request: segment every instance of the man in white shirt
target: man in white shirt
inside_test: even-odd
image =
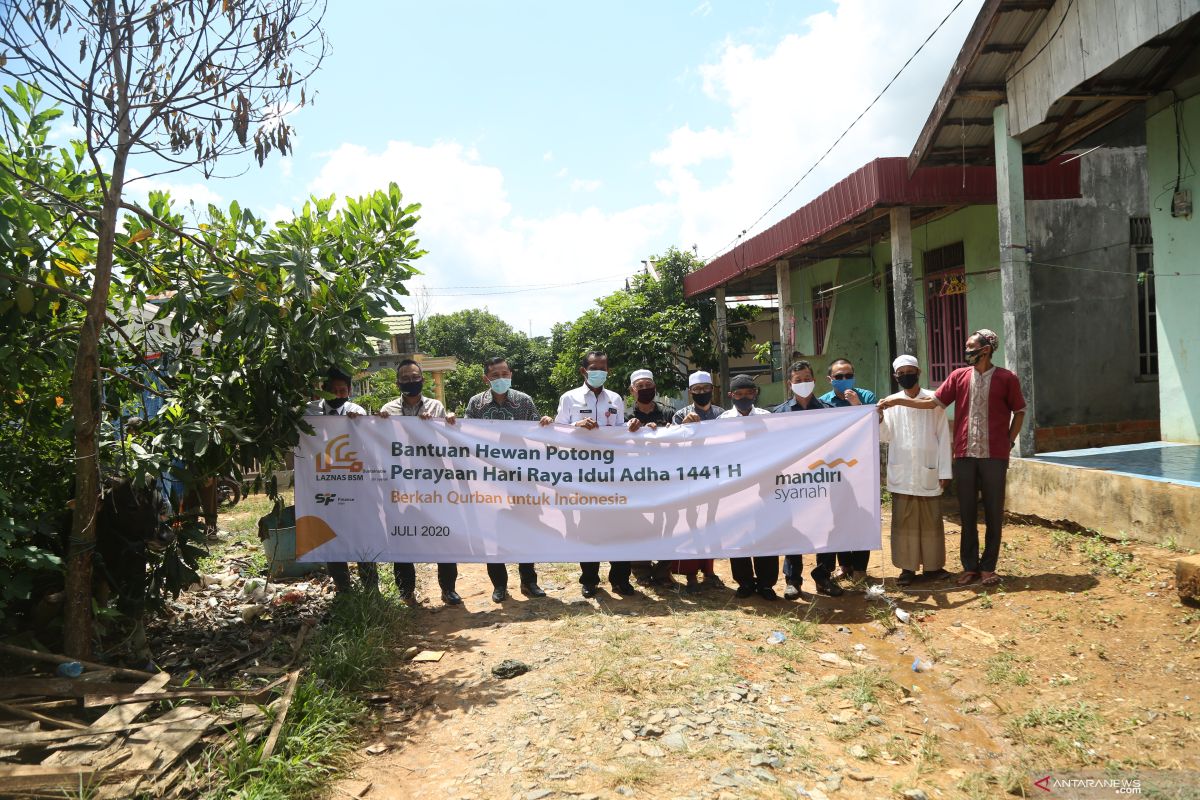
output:
[[[779,568],[778,555],[730,558],[731,575],[739,586],[735,593],[738,598],[748,598],[756,593],[765,600],[777,600],[778,596],[773,588],[778,578]],[[729,419],[772,413],[756,405],[759,389],[751,376],[740,374],[731,378],[728,393],[733,407],[720,415],[717,419]]]
[[[902,570],[897,583],[905,587],[916,581],[918,568],[923,568],[922,579],[939,579],[950,575],[944,569],[946,559],[945,538],[940,498],[952,475],[951,437],[944,409],[920,410],[892,404],[880,413],[880,442],[889,444],[887,464],[887,488],[892,495],[891,546],[893,564]],[[903,395],[912,399],[933,397],[934,393],[919,386],[920,372],[918,359],[910,355],[900,355],[893,363],[894,374],[902,390],[893,397]]]
[[[309,403],[305,412],[305,416],[317,416],[336,415],[351,418],[366,415],[365,409],[349,400],[351,392],[352,379],[349,375],[334,367],[329,372],[322,386],[323,391],[334,396],[329,399],[322,398]],[[327,562],[328,571],[339,593],[348,592],[352,587],[348,562]],[[358,572],[364,588],[370,590],[378,590],[378,573],[376,564],[369,562],[358,562]]]
[[[415,417],[424,420],[443,419],[450,425],[455,424],[455,413],[447,411],[439,400],[423,395],[424,384],[422,367],[413,359],[403,359],[397,367],[397,385],[402,395],[386,403],[379,411],[379,416],[386,418],[392,415]],[[416,576],[414,563],[406,562],[395,562],[392,567],[399,596],[407,605],[416,605],[415,593]],[[457,563],[437,563],[438,582],[445,605],[462,605],[463,600],[456,591]]]
[[[603,388],[608,375],[608,356],[603,350],[594,349],[585,353],[580,362],[580,371],[584,378],[584,384],[561,395],[556,417],[542,416],[541,425],[566,424],[589,430],[605,427],[624,426],[624,400],[616,393]],[[622,595],[631,595],[636,593],[629,581],[631,574],[631,561],[610,562],[609,580],[615,592]],[[582,592],[583,598],[595,597],[599,583],[599,562],[580,563]]]

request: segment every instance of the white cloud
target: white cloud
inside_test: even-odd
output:
[[[704,94],[729,112],[726,123],[697,130],[685,123],[674,130],[650,160],[667,172],[655,187],[675,201],[681,218],[678,241],[699,242],[702,256],[711,255],[763,212],[795,182],[871,100],[953,5],[954,0],[919,3],[897,3],[892,0],[840,0],[832,11],[810,16],[802,30],[782,37],[773,47],[763,49],[728,38],[716,59],[697,68]],[[907,156],[982,1],[967,0],[877,104],[794,193],[750,233],[757,233],[876,156]]]
[[[573,319],[590,306],[593,299],[622,286],[625,274],[670,234],[671,209],[665,204],[648,204],[611,213],[594,208],[531,218],[513,212],[500,169],[481,162],[459,143],[439,143],[429,146],[393,141],[378,151],[347,143],[331,153],[309,189],[316,194],[361,195],[396,181],[409,201],[422,203],[417,231],[427,255],[415,264],[424,274],[408,288],[431,286],[429,313],[444,313],[460,309],[486,306],[518,328],[546,334],[553,323]],[[514,292],[510,289],[551,284],[539,290]],[[491,294],[479,294],[478,286],[494,287]]]
[[[712,5],[710,0],[705,0],[701,3],[690,13],[695,16],[707,17],[712,11]]]
[[[711,61],[688,71],[717,110],[718,122],[697,127],[683,120],[647,158],[660,175],[643,202],[626,209],[591,208],[530,218],[511,206],[502,169],[480,153],[454,141],[427,145],[393,141],[374,149],[346,143],[330,154],[309,190],[320,194],[359,195],[396,181],[410,200],[423,203],[417,231],[429,255],[416,265],[425,273],[413,285],[431,286],[429,314],[486,306],[518,328],[544,334],[554,322],[573,320],[596,298],[623,285],[623,276],[651,253],[698,243],[701,257],[711,255],[768,208],[818,157],[871,100],[955,2],[897,3],[892,0],[839,0],[830,12],[813,15],[801,29],[762,49],[730,37]],[[967,0],[880,102],[786,201],[750,233],[757,233],[865,163],[883,155],[907,156],[982,1]],[[506,285],[559,284],[555,288],[499,294],[461,287]],[[562,186],[578,193],[600,187],[597,180],[575,179]],[[571,176],[565,165],[554,173],[559,180]],[[554,161],[553,152],[545,151],[543,161]]]
[[[602,185],[602,181],[598,179],[574,179],[571,183],[570,188],[572,192],[593,192],[599,189]]]

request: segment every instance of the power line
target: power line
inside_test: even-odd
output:
[[[963,0],[958,0],[950,10],[862,112],[844,129],[834,141],[791,187],[750,225],[732,238],[718,253],[719,256],[766,217],[777,207],[820,165],[829,154],[874,106],[962,4]],[[705,261],[711,261],[712,257]]]

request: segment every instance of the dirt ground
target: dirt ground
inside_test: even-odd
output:
[[[799,602],[734,599],[731,588],[709,589],[697,597],[673,590],[646,590],[642,597],[581,599],[576,565],[539,565],[545,599],[514,598],[496,606],[482,565],[463,565],[458,585],[465,606],[443,607],[431,564],[419,569],[423,599],[408,646],[446,652],[437,663],[398,663],[394,684],[376,707],[367,752],[330,796],[363,792],[367,798],[777,798],[996,798],[1039,779],[1081,770],[1103,770],[1121,779],[1160,769],[1179,786],[1200,786],[1200,610],[1180,603],[1174,589],[1172,551],[1009,523],[1000,567],[1007,580],[1000,589],[956,588],[949,582],[898,587],[888,553],[873,553],[869,575],[911,619],[900,623],[886,600],[869,599],[861,589]],[[527,663],[531,671],[508,681],[493,676],[491,668],[507,658]],[[947,520],[948,568],[958,566],[958,526]],[[932,671],[914,672],[914,658],[934,661]],[[718,572],[731,587],[727,561],[718,561]],[[767,641],[778,630],[786,641]]]

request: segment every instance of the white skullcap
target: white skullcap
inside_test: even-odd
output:
[[[697,371],[690,374],[688,383],[689,387],[701,384],[713,384],[713,380],[711,374],[705,371]]]
[[[893,362],[893,371],[897,371],[902,367],[908,366],[909,367],[919,368],[919,364],[918,359],[914,356],[905,354],[897,357]]]
[[[645,379],[653,380],[654,378],[653,373],[647,369],[640,369],[633,372],[630,379],[630,384],[636,383],[638,380]]]

